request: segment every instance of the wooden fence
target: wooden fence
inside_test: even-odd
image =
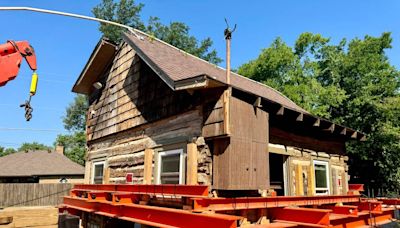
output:
[[[63,183],[47,184],[32,183],[20,184],[16,183],[14,184],[0,184],[0,208],[10,207],[17,206],[54,206],[58,205],[62,203],[62,197],[68,195],[73,185],[68,183],[62,184]]]

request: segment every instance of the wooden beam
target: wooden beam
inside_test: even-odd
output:
[[[295,178],[296,196],[302,196],[304,195],[303,182],[302,168],[301,164],[296,164],[295,167],[296,171],[295,174]]]
[[[335,128],[335,124],[331,124],[329,128],[325,129],[326,130],[331,132],[332,134],[334,132]]]
[[[347,131],[347,129],[345,126],[342,131],[339,133],[342,135],[346,135]]]
[[[230,135],[230,103],[231,89],[230,87],[224,91],[223,95],[223,99],[224,117],[224,132],[226,135]]]
[[[360,141],[364,142],[365,140],[366,142],[367,138],[364,134],[360,139]]]
[[[298,118],[297,116],[296,121],[300,121],[299,122],[303,121],[303,115],[304,117],[303,113],[299,113]]]
[[[284,106],[281,106],[277,113],[275,114],[278,115],[282,115],[280,116],[284,115],[284,110],[285,110]]]
[[[143,184],[152,184],[152,174],[153,168],[152,166],[153,162],[154,150],[152,149],[145,149],[144,160],[144,173]]]
[[[356,139],[357,139],[357,132],[355,131],[351,136],[351,138]]]
[[[315,195],[316,191],[315,193],[315,176],[314,165],[311,163],[309,170],[308,179],[308,196],[312,196]]]
[[[319,127],[320,125],[320,120],[321,119],[317,118],[313,125],[315,127]]]
[[[187,177],[186,184],[189,185],[197,185],[198,183],[197,179],[198,161],[197,163],[198,156],[198,152],[196,143],[188,143],[187,146],[187,172],[186,179]]]
[[[261,97],[257,97],[257,98],[253,105],[254,107],[261,108],[262,107],[261,102],[262,101]]]

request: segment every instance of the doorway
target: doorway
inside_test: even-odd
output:
[[[287,194],[286,177],[286,162],[289,156],[285,155],[273,153],[270,153],[269,156],[270,178],[270,187],[275,190],[278,196],[284,196],[289,194]]]

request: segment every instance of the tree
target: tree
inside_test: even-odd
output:
[[[163,25],[158,17],[152,17],[151,16],[146,26],[140,17],[140,13],[144,5],[142,4],[135,4],[135,0],[122,0],[119,2],[115,2],[112,0],[103,0],[100,4],[93,8],[92,13],[98,18],[104,19],[120,23],[143,31],[189,53],[204,59],[215,64],[222,62],[222,59],[219,58],[215,49],[210,50],[213,44],[212,40],[209,38],[199,41],[194,37],[189,34],[190,27],[181,22],[172,22],[168,25]],[[106,24],[102,24],[99,29],[104,35],[104,36],[117,43],[121,43],[121,34],[125,29],[115,26]]]
[[[271,86],[284,94],[299,105],[313,113],[322,117],[330,118],[330,108],[337,107],[345,98],[345,92],[341,89],[333,85],[324,85],[319,81],[317,76],[320,70],[311,57],[307,56],[306,50],[316,51],[317,47],[328,41],[324,39],[309,38],[309,34],[304,34],[299,37],[294,50],[283,42],[280,38],[276,39],[269,48],[263,49],[258,58],[242,65],[238,70],[238,73]]]
[[[5,148],[0,146],[0,157],[8,155],[12,153],[18,152],[14,149],[12,148]]]
[[[86,124],[86,113],[88,108],[88,104],[87,97],[83,95],[77,95],[74,100],[66,109],[66,116],[63,117],[64,128],[71,132],[68,134],[62,135],[58,135],[54,144],[64,146],[64,154],[70,159],[75,162],[79,164],[84,165],[85,160],[86,146],[86,136],[85,132]]]
[[[56,145],[60,145],[64,146],[64,153],[68,158],[77,163],[83,165],[85,164],[86,141],[86,135],[84,131],[77,131],[79,132],[74,132],[71,134],[62,135],[58,135],[56,139]]]
[[[84,131],[86,126],[86,112],[88,108],[88,104],[87,97],[83,95],[77,95],[74,99],[74,101],[70,104],[69,105],[66,110],[66,116],[63,117],[64,128],[67,130],[72,131]]]
[[[299,36],[293,49],[277,38],[270,47],[263,50],[259,57],[239,67],[239,73],[276,88],[298,104],[310,112],[321,116],[328,117],[338,123],[360,130],[368,135],[368,141],[363,143],[351,142],[345,146],[350,157],[350,173],[355,180],[373,186],[381,186],[391,191],[400,188],[400,115],[400,73],[395,67],[391,65],[385,53],[391,46],[392,39],[389,33],[384,33],[379,37],[365,36],[363,40],[357,38],[348,42],[344,39],[337,44],[331,44],[330,40],[318,34],[304,33]]]
[[[96,16],[95,17],[111,21],[130,26],[130,27],[140,29],[140,30],[144,28],[144,25],[140,18],[140,12],[144,5],[142,4],[138,4],[136,5],[134,0],[121,0],[118,4],[112,0],[103,0],[101,3],[92,9],[92,13]],[[121,41],[121,35],[124,30],[123,28],[106,24],[101,24],[99,29],[106,37],[115,42],[118,43]]]
[[[21,151],[27,151],[44,150],[52,150],[53,148],[43,144],[36,142],[29,143],[25,142],[16,150]]]

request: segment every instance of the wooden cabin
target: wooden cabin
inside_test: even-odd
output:
[[[348,179],[345,146],[347,140],[362,140],[366,137],[361,133],[318,117],[314,116],[274,89],[231,72],[231,96],[227,95],[226,73],[225,69],[209,63],[137,30],[135,34],[127,33],[123,35],[124,42],[117,46],[104,39],[99,41],[73,88],[74,92],[88,95],[90,104],[87,116],[87,155],[85,177],[86,183],[181,184],[197,184],[208,185],[222,193],[266,190],[273,189],[280,195],[346,194]]]

